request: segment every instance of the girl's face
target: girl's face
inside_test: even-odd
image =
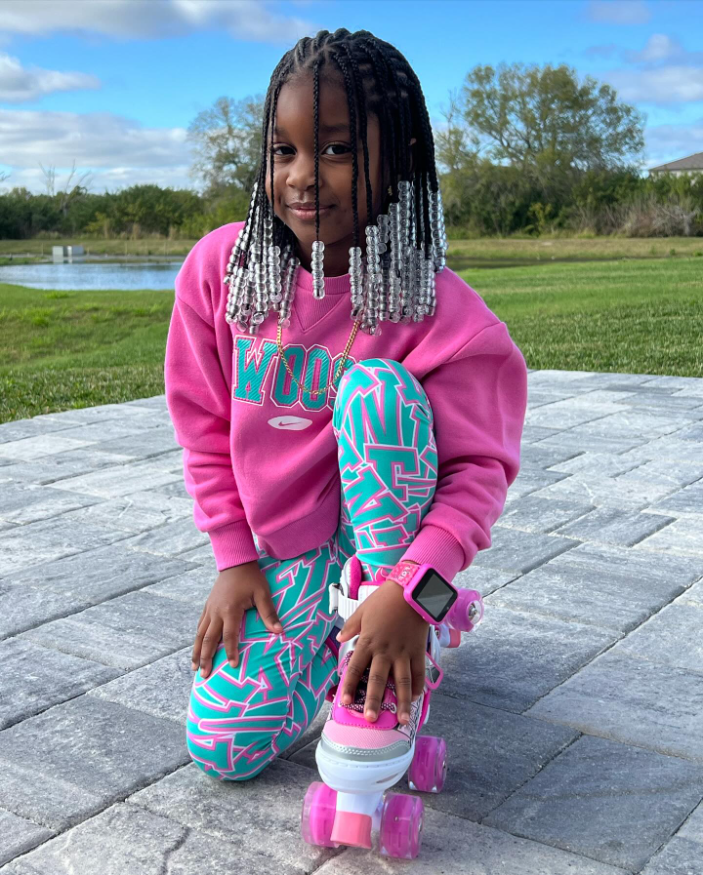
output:
[[[268,131],[266,149],[266,193],[275,213],[292,231],[298,241],[297,254],[304,269],[311,270],[312,243],[317,239],[324,241],[324,276],[341,276],[349,272],[349,250],[354,244],[354,231],[352,193],[353,162],[346,91],[340,79],[335,84],[320,80],[319,99],[318,167],[320,220],[319,239],[315,234],[315,212],[313,208],[309,218],[300,218],[289,206],[297,200],[315,206],[314,108],[312,75],[282,85],[276,107],[276,124],[271,147],[271,125]],[[385,168],[385,178],[382,186],[380,175],[380,133],[377,117],[367,115],[367,139],[369,155],[369,170],[373,199],[373,220],[385,202],[389,181],[389,168]],[[359,115],[357,110],[357,210],[360,247],[363,255],[366,249],[365,227],[368,223],[363,149]],[[271,157],[274,163],[274,197],[271,199]]]

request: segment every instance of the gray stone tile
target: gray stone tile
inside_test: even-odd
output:
[[[703,674],[703,648],[701,644],[701,634],[703,630],[703,605],[688,601],[678,601],[664,607],[646,623],[634,631],[614,648],[614,652],[623,652],[659,663]]]
[[[193,631],[193,641],[189,646],[125,674],[118,676],[113,680],[94,687],[88,691],[88,695],[125,706],[159,718],[172,720],[185,726],[190,694],[195,675],[191,668],[191,657],[195,631]]]
[[[586,437],[571,431],[560,431],[543,438],[537,443],[537,447],[548,447],[568,449],[576,449],[582,452],[601,453],[619,453],[632,452],[639,448],[645,448],[649,446],[649,440],[645,438],[632,436],[628,437],[618,437],[605,434],[590,434]]]
[[[700,875],[702,870],[701,865],[702,850],[699,844],[683,838],[674,837],[655,855],[641,872],[641,875]]]
[[[107,545],[124,539],[126,533],[106,527],[93,526],[86,524],[82,526],[79,534],[74,523],[60,516],[17,527],[0,533],[0,576],[5,577],[18,570],[29,567],[43,565],[52,561]]]
[[[562,433],[560,429],[554,429],[541,426],[531,426],[528,424],[524,424],[522,435],[521,444],[531,444],[543,440],[549,436]]]
[[[191,564],[190,570],[156,582],[148,586],[143,587],[142,591],[150,594],[186,602],[202,609],[211,592],[217,576],[217,571],[213,574],[210,568]]]
[[[703,676],[618,652],[611,651],[600,656],[549,693],[526,712],[527,716],[532,716],[570,726],[588,734],[603,737],[703,763]]]
[[[703,557],[703,526],[700,516],[677,519],[664,528],[643,540],[633,547],[633,551],[648,552],[650,556],[663,553],[682,556],[699,557],[699,569],[703,572],[703,566],[700,562],[700,557]]]
[[[61,433],[61,436],[78,440],[88,444],[100,445],[95,448],[103,449],[120,455],[124,452],[118,445],[123,442],[125,447],[130,447],[128,439],[136,437],[143,440],[153,436],[154,442],[158,447],[167,427],[161,426],[149,415],[144,415],[127,417],[123,420],[111,420],[108,428],[104,423],[98,422],[76,426]],[[173,436],[173,428],[170,428],[170,441],[163,449],[171,449],[174,443]],[[125,455],[131,455],[128,450]]]
[[[569,476],[533,465],[523,464],[517,477],[510,487],[506,499],[506,506],[518,499],[552,484],[565,479]]]
[[[89,507],[98,503],[100,499],[78,493],[62,493],[49,487],[15,482],[4,485],[0,494],[0,520],[22,525],[60,515],[72,510]]]
[[[703,802],[701,802],[691,814],[677,832],[677,836],[691,840],[703,844]]]
[[[691,462],[664,460],[657,459],[642,464],[618,476],[618,479],[629,480],[640,480],[652,483],[658,483],[676,488],[681,488],[691,484],[703,477],[703,465]]]
[[[644,408],[635,408],[609,414],[596,419],[575,424],[571,429],[573,433],[581,436],[587,445],[589,435],[599,434],[611,437],[636,438],[646,437],[652,439],[675,432],[689,424],[693,411],[676,414],[665,412],[660,413]]]
[[[594,476],[600,477],[604,476],[613,477],[637,467],[643,463],[639,461],[625,459],[623,455],[613,452],[607,452],[587,451],[562,462],[554,464],[550,469],[562,473],[575,475],[578,479],[589,479]]]
[[[473,563],[466,569],[458,573],[452,582],[457,586],[468,589],[475,589],[485,596],[515,579],[519,576],[519,572],[513,572],[487,567],[481,567]]]
[[[193,566],[178,559],[166,559],[146,553],[123,548],[119,543],[83,552],[43,564],[40,573],[35,566],[24,567],[3,576],[3,582],[14,586],[25,585],[62,596],[68,605],[73,601],[81,611],[85,602],[96,604],[191,570]]]
[[[137,710],[87,696],[82,696],[55,706],[0,733],[0,761],[25,765],[31,763],[38,782],[44,775],[68,782],[101,797],[104,805],[139,789],[190,761],[183,728],[173,721],[158,719]],[[72,801],[68,795],[65,800],[67,813],[71,810]]]
[[[570,399],[562,400],[527,411],[525,421],[532,425],[563,429],[571,429],[607,417],[612,418],[613,415],[621,415],[615,405],[604,404],[599,407],[592,407],[574,404]]]
[[[18,638],[13,638],[0,643],[0,656],[6,677],[12,679],[12,694],[0,696],[0,729],[4,729],[54,705],[80,695],[94,687],[118,676],[119,672],[102,664],[79,658],[37,645],[30,641]]]
[[[703,442],[681,440],[676,435],[662,437],[633,448],[622,454],[622,459],[646,462],[652,460],[686,461],[692,463],[699,464],[703,463]]]
[[[131,493],[174,482],[180,476],[158,468],[158,459],[122,465],[63,479],[55,484],[55,488],[109,498],[127,495]]]
[[[67,437],[67,431],[42,434],[17,440],[0,443],[0,456],[5,459],[17,462],[29,462],[66,451],[77,450],[87,445],[86,441],[78,439]]]
[[[437,692],[432,693],[429,720],[419,734],[444,737],[447,747],[448,770],[444,788],[440,794],[421,794],[424,804],[440,811],[477,821],[502,802],[578,736],[575,731],[561,727],[558,733],[551,731],[556,727],[542,722],[473,703],[461,702]],[[317,771],[314,755],[317,739],[289,758]],[[406,776],[392,790],[411,793]]]
[[[13,585],[0,580],[0,639],[7,638],[51,620],[70,615],[90,606],[90,600],[77,594],[66,596],[29,585]]]
[[[526,532],[547,533],[552,532],[569,522],[581,518],[593,509],[593,505],[557,499],[544,499],[530,495],[513,502],[505,507],[499,521],[500,526],[515,529]]]
[[[188,604],[136,591],[89,608],[71,617],[58,619],[22,633],[18,638],[25,639],[125,671],[140,667],[191,643],[197,628],[199,613],[195,607]]]
[[[583,516],[557,529],[557,534],[578,538],[579,540],[628,547],[634,545],[675,521],[675,517],[671,517],[656,513],[649,513],[645,511],[623,511],[616,507],[598,507]]]
[[[627,481],[620,478],[597,475],[589,475],[582,478],[575,474],[556,483],[544,487],[536,493],[536,497],[548,499],[556,498],[600,506],[624,508],[634,510],[647,508],[674,491],[674,487],[641,481]]]
[[[697,422],[683,427],[676,431],[674,437],[681,440],[688,441],[703,442],[703,423]]]
[[[268,859],[271,873],[310,872],[340,850],[309,845],[302,839],[300,822],[303,797],[315,777],[310,770],[294,763],[276,759],[254,778],[247,781],[220,781],[205,774],[194,763],[133,794],[126,800],[129,807],[137,811],[144,810],[200,833],[225,841],[236,841],[238,848],[246,849],[246,858],[253,864],[260,860]],[[207,870],[213,870],[208,860]]]
[[[577,540],[557,536],[523,532],[516,529],[510,529],[497,524],[491,530],[491,546],[485,550],[478,552],[470,566],[489,567],[510,571],[524,573],[548,561],[554,557],[579,545]]]
[[[629,870],[638,871],[679,826],[703,795],[703,768],[675,757],[669,757],[603,739],[582,736],[483,820],[484,824]]]
[[[53,836],[54,832],[13,814],[0,809],[0,866],[18,856],[26,853]]]
[[[73,411],[68,411],[58,414],[52,414],[0,423],[0,443],[4,443],[19,440],[38,435],[61,431],[74,427],[80,420],[72,415]]]
[[[315,871],[315,875],[381,875],[385,873],[407,873],[413,875],[507,875],[624,875],[623,870],[542,844],[514,836],[430,809],[426,805],[420,853],[414,861],[391,860],[362,849],[350,848]]]
[[[540,615],[607,629],[623,635],[643,623],[664,605],[684,590],[683,586],[666,577],[651,579],[645,577],[618,575],[607,577],[596,571],[577,567],[557,567],[549,564],[528,573],[486,597],[485,605],[504,607],[526,613],[526,621],[531,622],[530,615]]]
[[[184,553],[205,547],[212,551],[210,538],[207,533],[202,532],[197,529],[192,518],[192,513],[185,518],[181,518],[125,539],[122,543],[126,548],[150,553],[155,555],[174,558],[179,557]]]
[[[546,468],[578,458],[584,454],[574,448],[556,447],[537,444],[527,444],[521,448],[521,465],[528,465]]]
[[[39,780],[35,763],[12,762],[0,759],[0,783],[2,787],[2,806],[16,815],[52,832],[61,832],[103,810],[106,804],[101,795],[86,790],[79,785],[42,773]]]
[[[229,825],[228,836],[216,839],[210,832],[187,828],[165,817],[156,816],[135,806],[119,803],[86,822],[55,838],[1,870],[2,875],[61,875],[65,873],[100,873],[104,875],[154,875],[158,873],[195,873],[203,871],[234,875],[255,872],[259,875],[303,875],[311,872],[334,852],[326,849],[313,849],[314,859],[309,855],[304,864],[296,861],[292,855],[300,850],[290,851],[290,864],[281,865],[289,842],[280,843],[269,835],[270,846],[266,853],[253,849],[249,841],[241,841],[239,826]]]
[[[37,461],[8,464],[1,468],[3,478],[8,478],[14,481],[32,483],[42,485],[56,484],[63,480],[102,469],[116,467],[129,461],[129,457],[100,452],[90,446],[84,449],[73,451],[65,451],[52,456],[46,456]]]
[[[652,504],[650,509],[659,513],[663,513],[678,517],[692,515],[699,518],[703,513],[703,482],[699,481],[676,491]]]
[[[193,510],[193,502],[191,498],[174,489],[174,495],[170,496],[158,491],[138,492],[105,501],[93,499],[98,502],[95,506],[70,511],[64,515],[80,525],[88,521],[101,525],[107,525],[133,535],[142,533],[181,519],[189,519],[192,526]],[[63,493],[68,497],[72,493]]]
[[[618,638],[618,633],[582,624],[548,618],[534,614],[529,615],[487,603],[483,620],[473,632],[462,634],[462,647],[444,650],[442,666],[445,673],[441,688],[444,694],[515,712],[522,712],[550,690],[562,683]]]

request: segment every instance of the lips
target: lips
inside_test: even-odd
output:
[[[314,204],[298,204],[292,203],[287,205],[289,208],[301,211],[305,211],[314,212],[315,208]],[[329,209],[332,205],[320,205],[320,210]]]

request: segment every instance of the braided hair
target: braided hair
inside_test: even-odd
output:
[[[319,239],[319,80],[343,79],[348,105],[351,143],[357,144],[357,122],[362,142],[368,224],[374,220],[367,134],[367,117],[370,112],[378,120],[380,147],[380,179],[390,178],[390,185],[384,193],[380,213],[410,190],[413,194],[406,218],[412,223],[413,241],[424,253],[429,272],[441,270],[445,264],[446,242],[435,158],[434,139],[423,92],[418,78],[407,60],[398,49],[366,30],[351,32],[343,27],[333,33],[321,29],[314,38],[304,37],[282,57],[272,74],[264,104],[261,154],[256,181],[241,239],[234,248],[229,270],[242,269],[263,278],[265,271],[263,248],[251,258],[250,237],[289,256],[297,241],[291,228],[273,213],[274,183],[274,160],[267,161],[267,153],[272,151],[277,102],[282,86],[295,78],[312,74],[314,113],[316,239]],[[354,247],[360,247],[357,188],[359,171],[356,147],[351,149],[353,162],[352,193]],[[409,141],[414,136],[417,146],[411,173]],[[271,205],[265,189],[265,176],[268,165],[270,170]],[[402,321],[411,319],[406,308]],[[433,304],[423,312],[435,313]],[[272,268],[278,280],[277,268]]]

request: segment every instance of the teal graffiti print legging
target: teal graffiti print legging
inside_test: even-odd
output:
[[[399,361],[374,357],[351,365],[341,376],[332,416],[341,480],[340,521],[331,540],[294,558],[280,560],[265,555],[254,533],[259,568],[265,574],[284,633],[279,635],[267,631],[255,607],[245,612],[240,634],[238,666],[230,667],[222,639],[213,658],[211,674],[203,680],[199,668],[195,673],[187,715],[186,738],[191,759],[207,774],[219,780],[246,780],[254,777],[305,732],[322,707],[329,688],[338,682],[336,657],[325,642],[334,627],[335,614],[330,610],[328,584],[339,581],[342,565],[356,552],[366,576],[394,566],[411,544],[433,500],[437,479],[437,454],[432,410],[422,385]]]

